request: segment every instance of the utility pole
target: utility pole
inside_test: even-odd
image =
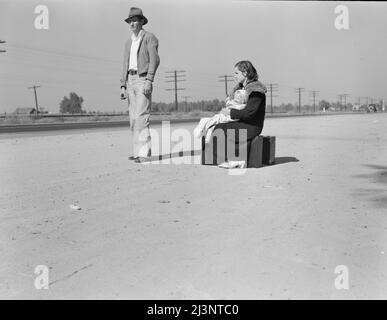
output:
[[[344,98],[344,111],[346,111],[346,105],[347,107],[346,102],[346,98],[350,95],[348,94],[341,94],[339,95],[340,101],[340,106],[341,108],[343,104],[342,103],[342,98]]]
[[[344,102],[344,111],[346,111],[347,105],[347,101],[346,103],[347,99],[346,101],[347,97],[349,97],[349,94],[343,94]]]
[[[222,75],[224,76],[220,76],[218,77],[223,79],[218,81],[219,82],[224,82],[225,84],[225,91],[227,97],[228,94],[228,88],[227,83],[229,82],[233,82],[234,80],[233,81],[233,76],[227,75]],[[232,79],[229,79],[230,78]]]
[[[188,110],[187,103],[187,98],[192,98],[189,96],[183,96],[183,97],[185,100],[185,112],[189,111]]]
[[[342,111],[342,107],[343,107],[342,101],[343,95],[341,94],[338,95],[339,102],[338,103],[340,107],[340,111]]]
[[[279,97],[277,96],[273,96],[273,92],[277,90],[278,90],[278,84],[270,83],[265,85],[268,87],[268,88],[270,92],[270,101],[271,113],[273,113],[273,97]]]
[[[2,40],[0,40],[0,44],[6,43],[6,41]],[[0,50],[0,53],[4,53],[7,51],[5,50]]]
[[[320,91],[313,90],[311,91],[310,92],[311,96],[312,94],[313,102],[313,110],[314,114],[316,110],[316,103],[315,105],[316,100],[316,96],[318,96],[319,92]]]
[[[298,110],[299,108],[298,112],[301,113],[301,94],[305,89],[300,87],[298,88],[296,88],[296,93],[298,93],[299,97],[299,101]]]
[[[166,73],[170,74],[172,73],[174,75],[166,76],[166,78],[174,78],[174,80],[169,80],[165,82],[174,82],[174,89],[166,89],[166,91],[175,91],[175,111],[178,111],[178,98],[177,91],[181,90],[185,90],[185,88],[178,88],[176,83],[181,82],[186,80],[178,77],[185,77],[185,74],[181,74],[187,72],[185,71],[180,71],[174,70],[176,71],[167,71]]]
[[[38,111],[39,111],[38,107],[38,103],[36,89],[37,88],[41,87],[39,86],[41,85],[37,86],[35,85],[31,87],[28,87],[28,89],[34,89],[35,98],[36,110],[36,115],[38,115]]]
[[[356,108],[353,110],[360,111],[362,97],[356,97],[356,102],[354,106]]]

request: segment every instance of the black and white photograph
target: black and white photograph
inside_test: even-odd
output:
[[[149,300],[139,319],[236,316],[242,312],[237,300],[383,300],[387,298],[387,40],[387,2],[346,1],[152,0],[0,0],[0,300]],[[203,301],[184,309],[176,301]]]

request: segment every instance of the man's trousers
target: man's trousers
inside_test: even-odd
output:
[[[151,139],[149,127],[149,122],[151,103],[151,94],[145,95],[143,92],[145,81],[145,77],[139,77],[139,75],[128,75],[127,88],[129,108],[130,129],[132,134],[133,150],[133,157],[147,157],[151,156]]]

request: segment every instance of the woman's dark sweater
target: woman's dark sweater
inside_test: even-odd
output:
[[[262,128],[264,123],[265,115],[266,97],[264,93],[253,91],[249,96],[247,103],[245,108],[241,110],[233,109],[230,110],[230,115],[231,119],[238,120],[242,122]]]

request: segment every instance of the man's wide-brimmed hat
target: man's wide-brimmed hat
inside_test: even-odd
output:
[[[146,17],[143,14],[142,10],[140,8],[132,7],[130,10],[128,18],[124,20],[125,22],[130,23],[130,20],[134,17],[141,17],[144,21],[143,25],[145,25],[148,21]]]

